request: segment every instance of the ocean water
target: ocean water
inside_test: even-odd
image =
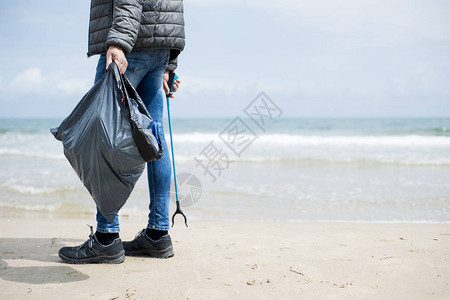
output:
[[[253,220],[314,221],[420,222],[450,222],[450,119],[275,119],[266,121],[264,131],[251,120],[243,118],[238,121],[249,129],[240,135],[232,135],[234,119],[172,119],[176,163],[183,209],[190,220],[218,220],[249,221]],[[94,203],[63,155],[62,145],[49,133],[49,128],[58,126],[62,120],[16,120],[0,119],[0,217],[77,217],[81,215],[92,216],[95,211]],[[121,213],[122,217],[143,218],[147,215],[148,199],[147,180],[145,171]]]

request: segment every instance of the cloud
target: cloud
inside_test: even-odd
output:
[[[30,94],[34,94],[34,93],[39,95],[44,94],[48,92],[46,78],[43,77],[39,68],[30,68],[20,73],[13,78],[9,86],[10,90],[23,95]]]
[[[60,91],[64,94],[69,95],[84,93],[88,91],[92,84],[91,80],[87,81],[82,79],[76,78],[72,78],[74,79],[67,79],[60,82],[56,84],[56,89]]]
[[[410,98],[412,94],[431,95],[448,95],[450,91],[444,83],[448,78],[449,64],[448,47],[450,39],[450,8],[447,1],[418,1],[400,0],[396,1],[346,0],[341,1],[329,0],[282,0],[278,1],[260,0],[239,1],[235,0],[191,0],[196,6],[189,10],[207,7],[213,13],[217,12],[218,22],[234,17],[232,11],[237,8],[247,18],[232,18],[227,26],[232,31],[236,28],[246,32],[246,22],[251,23],[247,39],[252,40],[257,51],[253,51],[251,59],[244,50],[241,56],[219,51],[213,53],[217,57],[232,57],[223,63],[214,63],[217,69],[228,67],[227,62],[235,60],[241,65],[260,60],[263,68],[248,68],[248,73],[253,72],[251,77],[245,81],[245,89],[256,86],[263,90],[271,88],[323,99],[334,99],[334,94],[346,99],[351,97],[363,99],[405,97]],[[241,76],[237,74],[229,74],[233,80],[225,80],[219,85],[209,78],[195,85],[197,90],[202,90],[202,82],[215,89],[221,89],[226,93],[236,87],[243,87],[243,83],[232,77]],[[227,37],[230,44],[241,42],[235,36]],[[286,70],[281,72],[277,64],[286,64]],[[266,42],[264,33],[269,37]],[[267,19],[267,22],[257,23]]]
[[[395,1],[347,0],[343,1],[327,0],[282,0],[278,1],[266,0],[249,0],[245,1],[229,0],[192,0],[193,3],[202,6],[236,6],[242,9],[248,9],[265,12],[272,17],[269,22],[286,22],[302,28],[314,29],[344,38],[358,38],[368,44],[390,43],[397,44],[410,44],[422,39],[427,39],[437,41],[448,41],[450,37],[450,7],[447,0],[433,1],[421,1],[399,0]]]
[[[223,95],[234,95],[248,91],[253,91],[255,90],[269,92],[277,92],[286,88],[287,84],[280,79],[260,79],[256,78],[251,80],[247,79],[243,80],[244,79],[233,78],[235,79],[215,77],[212,79],[210,78],[184,75],[182,79],[182,89],[186,89],[186,92],[194,94],[217,93]]]
[[[0,80],[0,90],[4,93],[11,95],[11,96],[5,98],[13,100],[15,97],[22,96],[43,96],[57,98],[64,96],[79,96],[87,92],[93,83],[89,80],[77,78],[67,78],[63,73],[59,73],[50,75],[43,74],[40,68],[36,67],[32,67],[21,72],[12,78],[9,82],[4,80]]]

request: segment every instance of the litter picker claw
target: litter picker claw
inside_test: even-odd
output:
[[[185,223],[186,227],[188,227],[187,220],[187,218],[180,208],[180,204],[178,196],[177,178],[176,173],[174,153],[173,140],[170,112],[170,106],[169,101],[170,97],[173,93],[173,85],[174,81],[178,79],[178,77],[174,72],[170,72],[169,75],[168,86],[170,87],[170,91],[168,95],[166,95],[167,105],[168,118],[170,137],[171,148],[172,160],[174,178],[174,182],[176,198],[176,210],[173,215],[172,218],[172,228],[174,225],[175,217],[177,214],[181,214],[184,218]]]

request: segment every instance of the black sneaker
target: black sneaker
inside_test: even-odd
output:
[[[64,247],[59,250],[58,255],[64,261],[68,263],[74,264],[97,263],[122,263],[125,259],[125,253],[122,242],[119,238],[115,239],[110,245],[103,245],[99,243],[93,231],[93,227],[90,225],[91,233],[88,240],[84,243],[76,247]]]
[[[160,258],[168,258],[174,256],[172,242],[170,236],[167,234],[163,236],[158,240],[153,240],[145,234],[145,229],[144,229],[138,233],[133,241],[127,242],[123,242],[123,246],[125,250],[125,254],[128,256],[137,256],[146,255],[151,257]]]

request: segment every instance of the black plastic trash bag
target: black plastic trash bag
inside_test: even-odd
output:
[[[161,158],[163,152],[158,133],[156,138],[152,131],[152,119],[141,99],[126,77],[120,74],[116,64],[112,63],[101,79],[93,86],[59,127],[50,130],[57,140],[62,141],[64,148],[64,154],[93,198],[103,216],[111,222],[117,213],[127,200],[145,167],[145,162]]]

